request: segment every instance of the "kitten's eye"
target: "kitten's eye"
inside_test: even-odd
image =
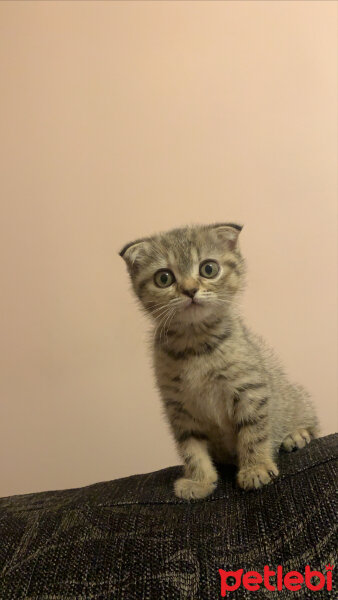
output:
[[[200,268],[200,275],[206,278],[211,278],[216,277],[219,271],[219,266],[217,262],[212,260],[208,260],[201,263]]]
[[[168,287],[174,283],[175,279],[174,275],[173,274],[170,270],[160,270],[155,273],[154,278],[155,284],[159,287],[163,288]]]

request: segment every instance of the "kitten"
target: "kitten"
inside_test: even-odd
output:
[[[318,422],[308,394],[302,387],[289,382],[276,358],[261,339],[248,330],[237,313],[236,295],[243,288],[245,267],[238,245],[238,237],[242,226],[230,223],[176,229],[127,244],[120,252],[127,264],[134,291],[142,306],[153,319],[155,324],[153,351],[155,372],[165,411],[180,454],[184,462],[184,477],[179,478],[174,485],[176,496],[187,499],[204,498],[213,492],[217,482],[217,472],[213,462],[232,463],[238,465],[237,482],[244,489],[258,488],[279,474],[275,459],[280,446],[288,451],[305,446],[318,432]]]

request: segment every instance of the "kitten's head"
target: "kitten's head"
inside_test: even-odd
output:
[[[242,287],[244,276],[244,262],[238,247],[238,237],[242,227],[231,223],[197,226],[176,229],[129,243],[121,250],[120,254],[126,262],[135,293],[144,307],[156,320],[161,321],[168,317],[173,322],[190,323],[204,320],[210,316],[227,312],[237,291]]]

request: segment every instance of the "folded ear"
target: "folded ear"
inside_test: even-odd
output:
[[[119,254],[125,261],[130,270],[136,269],[140,262],[142,262],[142,257],[144,257],[146,253],[147,241],[146,239],[139,239],[129,243],[125,245],[119,253]]]
[[[215,224],[210,226],[213,232],[219,241],[227,245],[231,250],[235,248],[237,244],[239,234],[242,230],[242,226],[237,224],[231,223],[223,223],[219,224]]]

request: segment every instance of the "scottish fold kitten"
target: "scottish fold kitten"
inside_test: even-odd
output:
[[[207,497],[214,489],[217,482],[217,472],[213,462],[229,462],[238,465],[237,482],[244,489],[258,488],[279,475],[275,457],[281,445],[287,451],[305,446],[318,432],[318,423],[314,409],[307,393],[301,386],[290,383],[276,358],[260,338],[249,331],[238,314],[236,298],[244,283],[245,265],[237,242],[242,226],[230,223],[176,229],[127,244],[120,253],[127,265],[134,291],[144,309],[152,318],[154,323],[153,356],[156,377],[165,411],[184,465],[184,475],[175,482],[175,492],[178,497],[189,499]]]

